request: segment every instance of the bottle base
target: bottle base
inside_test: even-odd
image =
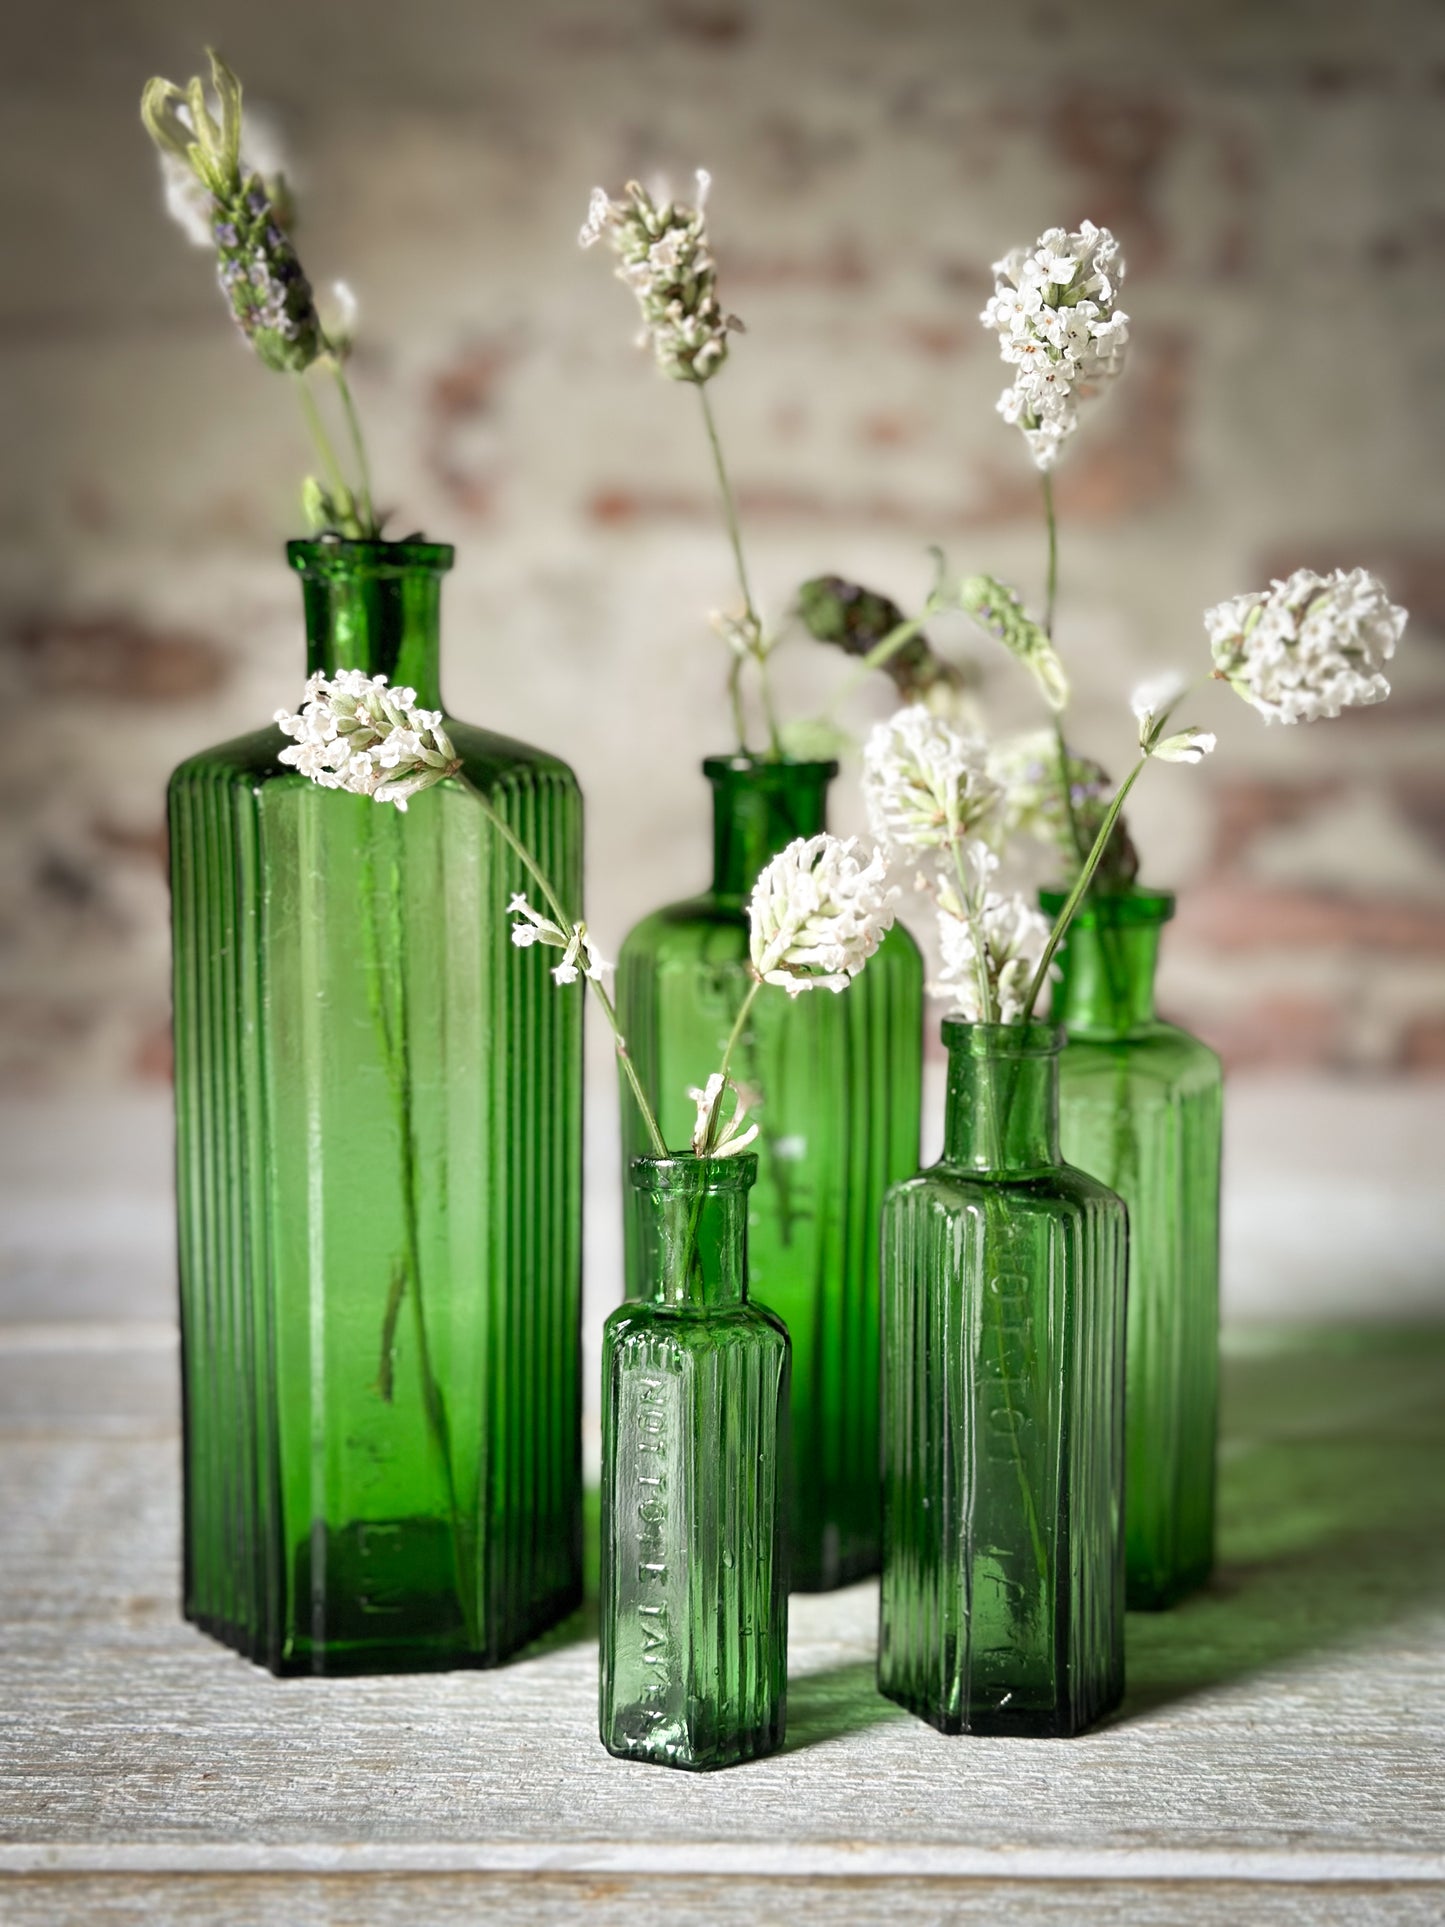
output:
[[[355,1523],[333,1532],[319,1525],[295,1550],[287,1623],[270,1636],[229,1616],[205,1611],[195,1600],[183,1602],[184,1617],[203,1632],[278,1677],[334,1677],[480,1669],[502,1664],[569,1616],[582,1602],[581,1560],[565,1582],[537,1600],[513,1602],[513,1610],[471,1627],[458,1593],[452,1535],[444,1523],[426,1518]]]
[[[609,1754],[616,1759],[692,1772],[716,1771],[768,1756],[780,1750],[785,1739],[785,1725],[781,1722],[697,1753],[665,1745],[614,1741],[601,1734],[602,1743]]]
[[[1067,1708],[1055,1706],[1037,1709],[1002,1707],[971,1709],[967,1714],[920,1702],[880,1683],[879,1692],[947,1737],[1042,1739],[1071,1739],[1088,1731],[1115,1710],[1122,1700],[1122,1691],[1079,1718]]]
[[[1140,1576],[1128,1575],[1126,1582],[1126,1610],[1132,1612],[1157,1612],[1169,1610],[1189,1596],[1207,1586],[1212,1575],[1212,1563],[1177,1574]]]

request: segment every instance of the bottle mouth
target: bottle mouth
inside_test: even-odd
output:
[[[998,1024],[977,1024],[958,1017],[949,1017],[942,1020],[941,1035],[950,1054],[959,1053],[979,1059],[1041,1059],[1056,1056],[1062,1048],[1065,1036],[1063,1027],[1041,1022]]]
[[[662,1195],[679,1193],[717,1195],[746,1192],[756,1181],[759,1161],[754,1153],[746,1152],[723,1157],[702,1158],[692,1154],[677,1154],[666,1157],[644,1156],[632,1159],[629,1172],[630,1181],[634,1189]]]
[[[306,577],[324,579],[354,579],[359,576],[386,577],[420,573],[443,574],[452,568],[456,554],[453,545],[416,540],[394,542],[330,538],[289,541],[286,546],[287,561],[293,570]]]
[[[1172,919],[1177,901],[1173,892],[1148,890],[1133,885],[1121,890],[1089,891],[1072,920],[1085,928],[1113,928],[1157,926]],[[1040,906],[1048,916],[1057,917],[1067,900],[1068,891],[1049,887],[1039,891]]]
[[[730,754],[709,756],[703,760],[702,769],[708,780],[715,783],[744,778],[752,786],[790,787],[799,777],[810,777],[821,785],[838,776],[840,765],[835,759],[796,760],[785,757],[771,758],[735,752]]]

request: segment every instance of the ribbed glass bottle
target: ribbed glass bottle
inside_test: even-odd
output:
[[[883,1232],[884,1454],[879,1690],[945,1733],[1065,1737],[1078,1732],[1116,1705],[1123,1689],[1123,1372],[1126,1218],[1121,1202],[1095,1180],[1061,1163],[1057,1135],[1057,1071],[1061,1034],[1046,1025],[975,1026],[949,1019],[942,1028],[950,1059],[945,1144],[942,1161],[889,1192]]]
[[[580,1597],[580,1000],[555,994],[542,953],[515,949],[503,907],[524,876],[460,781],[415,796],[407,812],[313,784],[276,760],[286,740],[271,726],[189,759],[170,782],[179,1229],[185,1444],[184,1611],[198,1626],[280,1674],[392,1671],[495,1663],[570,1610]],[[438,599],[452,550],[424,544],[293,543],[287,553],[302,582],[310,669],[383,672],[438,708]],[[448,719],[468,775],[576,901],[580,883],[581,803],[572,772],[552,757]]]
[[[630,1168],[637,1208],[628,1301],[608,1318],[604,1338],[599,1732],[609,1752],[689,1770],[723,1767],[776,1750],[784,1738],[788,1591],[780,1490],[788,1398],[789,1340],[780,1319],[748,1299],[747,1202],[758,1172],[756,1157],[639,1159]]]
[[[752,1288],[786,1323],[794,1345],[788,1489],[792,1584],[801,1591],[835,1588],[878,1569],[878,1224],[885,1188],[917,1167],[921,1099],[922,961],[912,938],[897,926],[846,993],[758,999],[732,1062],[736,1077],[761,1094],[758,1183],[749,1209]],[[822,832],[834,763],[776,763],[731,756],[705,762],[714,803],[714,877],[705,895],[661,909],[634,928],[621,950],[617,983],[621,1022],[639,1073],[669,1145],[687,1145],[695,1123],[688,1088],[703,1085],[716,1067],[749,983],[747,902],[759,871],[790,841]],[[630,1094],[622,1089],[623,1150],[635,1157],[649,1148]],[[627,1240],[636,1243],[635,1213],[628,1212]]]
[[[1124,1197],[1130,1216],[1130,1283],[1127,1319],[1126,1534],[1128,1607],[1164,1608],[1208,1579],[1213,1561],[1218,1379],[1219,1225],[1222,1077],[1219,1059],[1205,1044],[1154,1015],[1154,974],[1162,925],[1174,913],[1172,895],[1132,889],[1088,898],[1069,930],[1052,1015],[1069,1030],[1060,1070],[1061,1143],[1067,1157]],[[1063,899],[1050,891],[1042,899],[1052,915]]]

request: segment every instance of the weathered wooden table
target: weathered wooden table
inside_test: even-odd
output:
[[[875,1587],[794,1602],[788,1750],[774,1759],[710,1777],[614,1763],[595,1739],[595,1627],[587,1613],[528,1658],[495,1673],[329,1682],[276,1682],[183,1625],[178,1616],[178,1438],[163,1097],[147,1113],[66,1104],[9,1132],[0,1199],[0,1923],[40,1923],[314,1923],[692,1919],[928,1922],[1409,1923],[1445,1923],[1445,1330],[1348,1334],[1237,1327],[1227,1348],[1221,1573],[1211,1592],[1166,1616],[1130,1618],[1128,1703],[1110,1727],[1075,1742],[947,1741],[873,1693]],[[1300,1278],[1317,1301],[1431,1306],[1440,1228],[1408,1148],[1431,1143],[1425,1120],[1391,1099],[1378,1120],[1377,1192],[1362,1186],[1358,1131],[1335,1191],[1317,1178],[1342,1129],[1318,1130],[1308,1223],[1323,1225],[1335,1268],[1312,1258]],[[1242,1178],[1281,1184],[1265,1164],[1270,1140],[1297,1142],[1323,1107],[1314,1097],[1280,1117],[1234,1104]],[[1239,1183],[1230,1212],[1253,1228],[1232,1262],[1235,1306],[1270,1309],[1239,1283],[1274,1222]]]

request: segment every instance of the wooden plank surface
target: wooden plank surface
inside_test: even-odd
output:
[[[794,1601],[788,1750],[720,1776],[688,1776],[611,1761],[595,1739],[595,1608],[522,1661],[492,1673],[348,1681],[274,1681],[181,1624],[177,1616],[177,1461],[174,1334],[160,1321],[114,1327],[0,1326],[0,1614],[6,1657],[0,1721],[0,1920],[319,1920],[630,1918],[646,1903],[663,1918],[780,1919],[806,1907],[842,1919],[1012,1919],[1417,1921],[1445,1919],[1445,1479],[1445,1333],[1237,1336],[1226,1362],[1223,1567],[1212,1592],[1167,1615],[1130,1617],[1128,1703],[1109,1728],[1072,1743],[948,1740],[873,1692],[876,1587]]]

